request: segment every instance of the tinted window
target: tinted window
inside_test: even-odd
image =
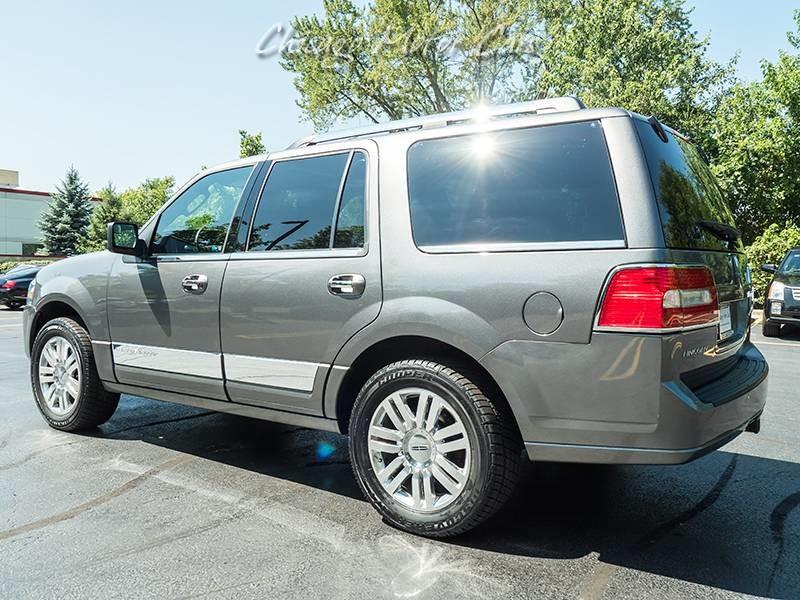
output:
[[[710,221],[733,225],[733,216],[714,177],[699,151],[690,143],[666,131],[668,141],[664,142],[649,123],[635,118],[636,127],[643,147],[659,208],[666,245],[673,248],[725,250],[728,244],[697,224],[703,221]]]
[[[250,239],[249,250],[321,249],[330,247],[332,220],[344,169],[348,160],[349,153],[277,162],[270,173],[254,219]]]
[[[596,121],[499,132],[418,142],[411,147],[408,154],[409,197],[414,238],[418,246],[430,246],[479,243],[538,243],[623,240],[624,236],[614,181],[601,126]]]
[[[175,200],[161,215],[153,239],[151,253],[156,254],[175,254],[205,252],[222,252],[234,210],[253,168],[249,166],[210,174],[194,183]]]
[[[364,247],[364,226],[366,187],[366,156],[361,152],[354,154],[348,173],[339,208],[334,244],[335,248],[353,248]]]
[[[780,267],[779,271],[782,273],[787,273],[796,274],[800,273],[800,251],[791,251],[786,257]]]

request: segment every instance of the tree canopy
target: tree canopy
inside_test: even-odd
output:
[[[260,155],[267,151],[262,139],[262,133],[250,134],[245,130],[239,130],[240,140],[240,158]]]
[[[800,225],[800,39],[796,33],[788,33],[793,52],[781,52],[776,63],[762,62],[763,80],[746,84],[740,83],[732,88],[721,104],[714,125],[713,136],[717,150],[714,165],[715,172],[724,190],[746,241],[750,242],[770,224],[790,222]],[[800,10],[794,16],[800,30]]]
[[[731,82],[732,65],[719,65],[706,56],[708,43],[694,32],[683,0],[402,0],[376,0],[364,6],[352,0],[324,0],[324,15],[300,17],[293,22],[298,42],[284,51],[282,65],[294,74],[303,113],[320,130],[338,121],[361,116],[376,121],[455,110],[485,101],[494,103],[576,93],[590,106],[619,105],[647,114],[655,114],[675,127],[697,136],[705,133],[721,94]]]
[[[175,183],[174,177],[168,176],[148,179],[139,186],[124,191],[120,196],[122,207],[122,219],[134,223],[140,226],[146,222],[173,194]]]

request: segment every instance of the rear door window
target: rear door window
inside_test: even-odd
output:
[[[623,243],[624,233],[614,179],[601,124],[593,121],[495,132],[421,141],[412,145],[408,153],[408,187],[412,227],[415,243],[422,249],[458,245],[576,243],[618,246]]]
[[[635,125],[643,148],[659,208],[666,245],[671,248],[688,249],[728,250],[728,244],[698,224],[704,221],[716,222],[734,226],[733,216],[711,171],[697,148],[685,140],[666,130],[667,142],[662,140],[649,122],[634,118]]]
[[[255,214],[249,241],[249,251],[303,250],[364,247],[364,228],[366,156],[363,152],[345,153],[287,160],[275,163],[269,175]]]

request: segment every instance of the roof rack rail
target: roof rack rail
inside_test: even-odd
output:
[[[576,96],[565,96],[503,105],[489,106],[427,116],[385,122],[358,128],[307,136],[299,139],[286,149],[290,149],[363,137],[368,137],[422,129],[430,129],[468,122],[499,119],[534,114],[571,111],[584,109],[585,105]]]

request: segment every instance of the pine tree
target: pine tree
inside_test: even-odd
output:
[[[110,182],[96,194],[102,201],[94,210],[90,219],[88,228],[81,241],[79,248],[81,252],[92,252],[106,249],[107,231],[107,223],[119,220],[122,210],[122,205],[120,197],[112,183]]]
[[[78,170],[71,166],[67,172],[66,177],[56,189],[48,209],[41,215],[38,225],[41,232],[44,246],[48,254],[55,255],[69,256],[77,253],[80,241],[88,226],[92,210],[87,184],[81,180]]]

